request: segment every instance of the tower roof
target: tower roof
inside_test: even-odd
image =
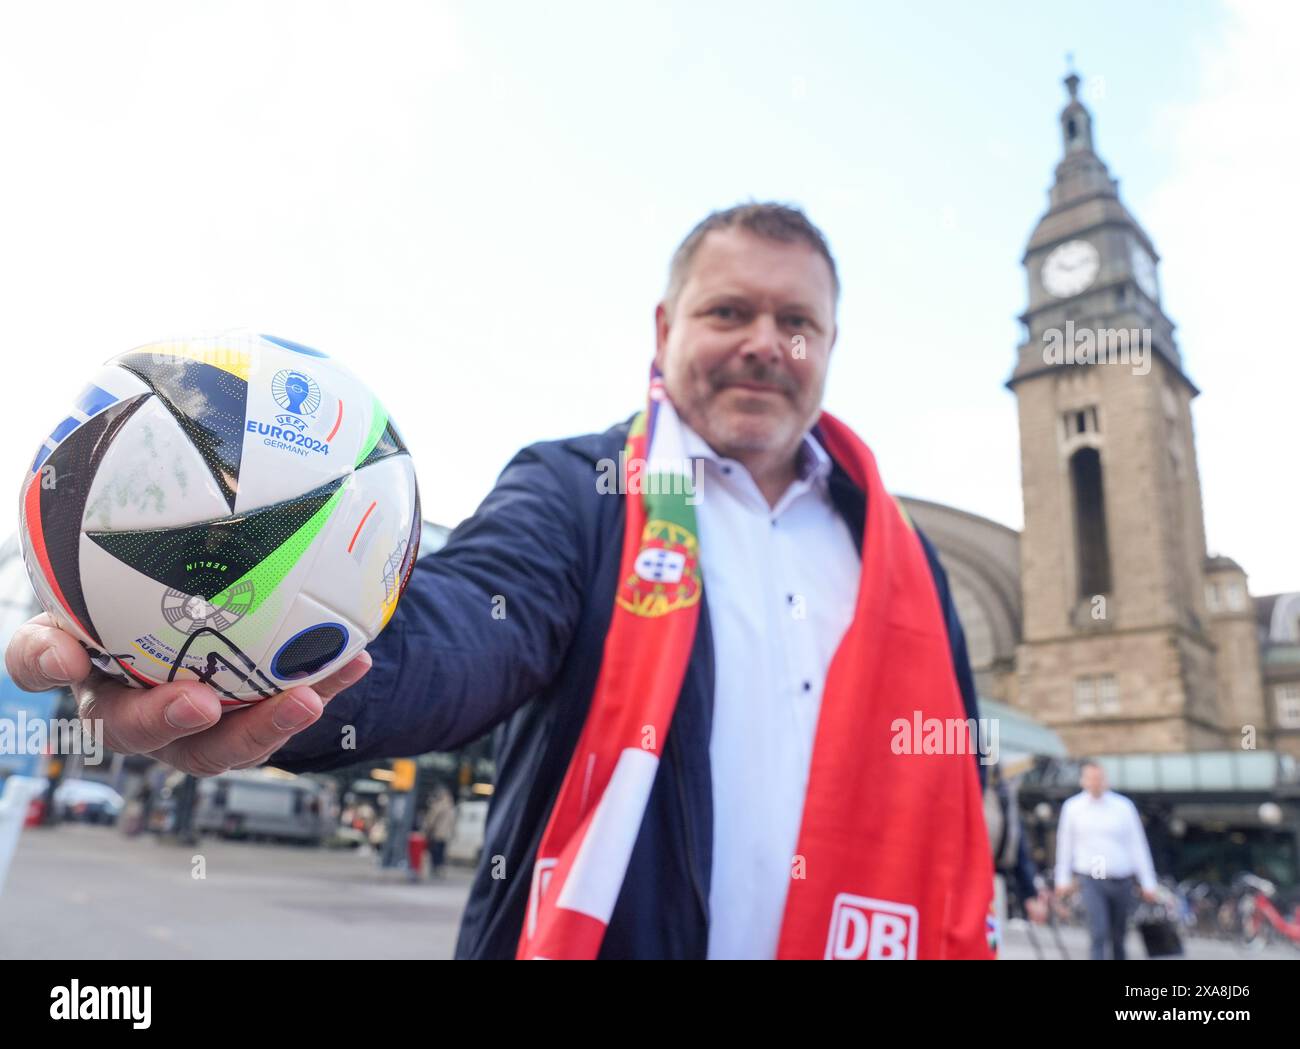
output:
[[[1084,100],[1086,81],[1072,69],[1063,79],[1067,100],[1058,115],[1061,153],[1055,166],[1048,206],[1032,231],[1021,260],[1029,275],[1029,304],[1019,319],[1026,325],[1027,341],[1020,346],[1009,387],[1027,378],[1054,370],[1058,365],[1045,362],[1040,337],[1047,328],[1059,328],[1068,320],[1104,328],[1150,329],[1153,349],[1195,396],[1198,391],[1183,371],[1171,321],[1161,310],[1154,268],[1160,259],[1149,236],[1120,199],[1119,186],[1096,151],[1093,117]],[[1095,257],[1089,279],[1075,292],[1056,293],[1041,278],[1047,255],[1072,241],[1086,241]]]
[[[1063,80],[1068,93],[1068,99],[1058,118],[1061,133],[1062,157],[1055,170],[1055,180],[1050,192],[1051,211],[1097,197],[1118,199],[1118,183],[1109,176],[1108,169],[1095,150],[1092,115],[1079,96],[1081,78],[1073,70]]]

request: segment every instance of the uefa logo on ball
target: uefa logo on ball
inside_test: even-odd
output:
[[[320,388],[314,380],[303,372],[285,369],[277,372],[272,379],[271,390],[275,401],[284,409],[297,415],[314,415],[321,403]]]

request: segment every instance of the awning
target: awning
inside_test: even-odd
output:
[[[1300,770],[1295,759],[1289,755],[1266,751],[1206,751],[1187,753],[1100,755],[1095,758],[1105,771],[1110,787],[1118,792],[1272,792],[1285,785],[1293,785],[1300,781]]]
[[[999,765],[1004,776],[1012,776],[1026,770],[1038,756],[1064,758],[1068,756],[1067,748],[1059,735],[1053,730],[1038,722],[1028,715],[1002,703],[979,697],[980,717],[991,721],[996,720],[998,736]]]

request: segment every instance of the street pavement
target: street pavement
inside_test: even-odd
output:
[[[229,842],[207,836],[191,848],[149,834],[129,839],[113,828],[67,824],[24,830],[0,902],[0,959],[450,959],[472,875],[469,869],[451,866],[445,879],[408,883],[404,871],[380,869],[376,854],[286,845]],[[1025,922],[1008,923],[999,956],[1006,959],[1061,958],[1061,952],[1047,927],[1033,929],[1042,954],[1036,952]],[[1188,938],[1186,957],[1211,959],[1252,958],[1300,959],[1300,950],[1278,946],[1253,955],[1227,942]],[[1086,931],[1068,927],[1060,930],[1066,954],[1076,960],[1089,955]],[[1129,957],[1141,960],[1146,955],[1135,931],[1128,940]]]
[[[1048,926],[1031,926],[1024,919],[1010,921],[1005,929],[999,957],[1008,960],[1036,959],[1059,960],[1063,957],[1074,960],[1089,959],[1090,940],[1086,929],[1071,926],[1059,927],[1059,941]],[[1184,959],[1211,960],[1257,959],[1262,960],[1300,960],[1300,950],[1282,946],[1265,948],[1257,952],[1251,952],[1230,941],[1205,937],[1183,936]],[[1128,959],[1148,960],[1141,936],[1131,926],[1124,945]]]
[[[113,828],[67,824],[24,830],[0,900],[0,958],[155,959],[450,959],[471,877],[469,869],[450,867],[446,879],[407,883],[405,872],[379,869],[377,855],[288,845],[242,843],[204,837],[198,846],[186,847],[150,834],[129,839]],[[202,878],[195,878],[196,857],[202,857]]]

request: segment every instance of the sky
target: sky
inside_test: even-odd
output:
[[[349,365],[385,402],[413,452],[427,518],[450,525],[471,513],[515,450],[534,441],[606,428],[641,406],[653,344],[653,313],[675,245],[709,211],[749,199],[795,202],[828,234],[845,288],[825,403],[872,445],[889,488],[1021,526],[1016,401],[1006,388],[1027,296],[1021,253],[1043,209],[1057,159],[1067,52],[1083,78],[1098,150],[1161,254],[1163,305],[1176,324],[1186,371],[1204,392],[1193,406],[1209,548],[1238,559],[1257,593],[1299,589],[1295,431],[1300,365],[1282,310],[1296,296],[1300,138],[1290,46],[1300,22],[1293,5],[1182,0],[1075,3],[723,2],[634,4],[490,2],[54,2],[0,7],[0,301],[7,394],[0,418],[0,472],[17,487],[33,452],[100,361],[159,338],[239,327],[316,345]]]

